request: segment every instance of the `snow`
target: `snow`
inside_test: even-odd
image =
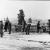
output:
[[[34,50],[41,50],[39,48],[42,48],[42,50],[46,50],[47,49],[48,50],[48,47],[50,49],[50,43],[49,43],[50,42],[50,35],[48,33],[41,33],[41,34],[40,33],[30,33],[30,35],[26,35],[25,33],[24,34],[22,32],[19,32],[19,33],[18,32],[17,33],[11,33],[11,34],[8,34],[8,32],[6,32],[4,33],[3,38],[0,37],[0,50],[33,50],[33,48],[35,48]],[[44,42],[47,42],[44,44]],[[42,42],[41,44],[40,42]],[[45,45],[45,44],[47,44]],[[38,48],[36,49],[36,48]],[[23,35],[22,34],[23,34]]]

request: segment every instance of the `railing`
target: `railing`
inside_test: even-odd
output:
[[[30,28],[30,32],[37,32],[37,26],[36,25],[32,25]]]
[[[15,25],[17,26],[12,26],[12,30],[17,32],[21,32],[22,30],[22,25]],[[30,32],[37,32],[37,25],[31,25],[30,30]],[[48,26],[45,26],[46,30],[47,33],[49,30]],[[43,32],[43,29],[40,29],[40,32]]]
[[[15,25],[17,26],[12,26],[12,31],[20,32],[19,31],[21,32],[22,30],[22,25]],[[32,25],[30,28],[30,32],[37,32],[37,26],[36,25]]]

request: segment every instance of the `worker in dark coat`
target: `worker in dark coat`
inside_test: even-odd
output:
[[[2,38],[3,36],[3,21],[0,21],[0,34]]]
[[[50,20],[49,18],[48,23],[49,33],[50,35]]]
[[[29,35],[30,29],[31,24],[27,24],[26,27],[26,35]]]
[[[5,27],[4,28],[7,33],[8,26],[8,22],[6,20],[5,25]]]
[[[38,21],[37,26],[37,33],[39,33],[40,29],[40,21]]]
[[[8,29],[10,35],[11,33],[11,23],[9,21],[8,25]]]
[[[7,17],[4,28],[7,33],[8,27],[9,20],[8,17]]]

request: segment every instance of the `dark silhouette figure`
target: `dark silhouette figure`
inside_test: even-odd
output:
[[[30,28],[31,24],[27,24],[26,27],[26,35],[29,35]]]
[[[38,21],[37,26],[37,33],[39,33],[40,29],[40,21]]]
[[[9,21],[8,25],[8,29],[10,35],[11,33],[11,23]]]
[[[4,28],[5,30],[6,33],[8,29],[8,25],[9,21],[8,17],[7,17]]]
[[[4,26],[5,32],[7,32],[8,26],[8,21],[5,22],[5,28]]]
[[[0,21],[0,34],[2,38],[3,36],[3,21]]]
[[[49,33],[50,35],[50,18],[48,21]]]
[[[42,26],[43,32],[46,32],[46,30],[45,26]]]
[[[11,24],[9,20],[8,21],[8,17],[5,23],[5,27],[4,28],[7,33],[7,29],[9,32],[10,35],[11,33]]]

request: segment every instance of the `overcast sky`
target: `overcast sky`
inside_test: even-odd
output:
[[[18,12],[19,14],[19,9],[23,9],[25,14],[25,19],[28,19],[30,17],[33,19],[46,19],[50,18],[50,1],[18,1],[14,0],[16,1],[12,0],[13,1],[7,0],[0,0],[0,20],[7,17],[8,16],[10,20],[16,19],[17,17]]]

